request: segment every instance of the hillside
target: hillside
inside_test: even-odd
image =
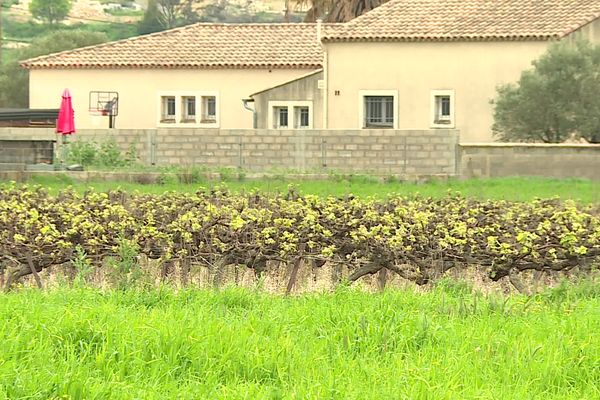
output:
[[[116,40],[138,35],[137,27],[143,16],[148,4],[147,0],[75,0],[67,18],[59,24],[58,29],[80,29],[88,31],[104,32],[110,40]],[[192,8],[198,15],[198,21],[207,22],[280,22],[284,20],[283,12],[285,5],[285,0],[215,0],[195,2]],[[16,56],[16,49],[26,46],[33,39],[44,35],[58,27],[50,27],[34,19],[29,10],[30,0],[4,0],[1,11],[2,16],[1,33],[2,59],[6,61]],[[302,20],[302,15],[293,15],[291,20],[296,21]]]

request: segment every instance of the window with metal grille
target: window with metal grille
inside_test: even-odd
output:
[[[309,128],[310,124],[309,111],[309,107],[295,107],[295,114],[296,128]]]
[[[216,119],[216,97],[214,96],[204,96],[202,97],[203,101],[203,120],[206,121],[215,121]]]
[[[365,127],[394,127],[394,105],[393,96],[365,96],[365,119],[364,123]]]
[[[193,96],[184,96],[182,99],[182,104],[183,108],[182,119],[183,122],[196,122],[196,98]]]
[[[288,126],[288,107],[274,107],[274,128],[287,128]]]
[[[451,120],[451,103],[450,96],[445,95],[441,96],[435,96],[436,114],[436,123],[449,123]]]
[[[162,121],[167,122],[174,121],[175,119],[175,96],[162,96]]]

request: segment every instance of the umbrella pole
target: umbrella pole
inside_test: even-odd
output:
[[[64,167],[65,163],[65,135],[61,134],[60,135],[60,158],[59,162],[60,164],[58,169],[62,171],[66,169]]]

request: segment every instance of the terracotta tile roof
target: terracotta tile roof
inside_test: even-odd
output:
[[[376,41],[394,40],[407,41],[436,40],[545,40],[562,37],[568,34],[600,16],[600,0],[390,0],[390,1],[328,33],[324,37],[324,41]]]
[[[200,23],[153,34],[42,56],[24,61],[20,64],[26,68],[217,68],[321,68],[323,56],[321,47],[317,40],[317,24],[206,24]],[[332,25],[324,25],[323,30],[332,29]]]

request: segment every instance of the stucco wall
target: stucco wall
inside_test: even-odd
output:
[[[580,28],[567,36],[567,40],[586,39],[595,44],[600,44],[600,19],[596,19]]]
[[[219,93],[218,100],[221,128],[252,128],[252,113],[243,108],[242,101],[251,94],[263,89],[305,74],[311,70],[275,69],[271,70],[239,69],[189,70],[162,69],[158,70],[140,69],[136,70],[120,69],[110,70],[106,69],[90,70],[86,69],[50,70],[30,70],[30,108],[56,108],[60,105],[61,95],[64,89],[68,88],[72,95],[76,119],[76,128],[81,129],[108,128],[108,117],[93,117],[88,113],[89,91],[119,91],[119,114],[116,120],[116,127],[126,129],[137,129],[156,128],[159,112],[159,92],[164,91],[192,92],[197,91],[214,91]]]
[[[269,101],[311,101],[313,114],[312,118],[313,122],[313,129],[322,129],[323,101],[323,90],[318,88],[318,81],[323,79],[323,72],[310,75],[304,78],[293,81],[259,93],[253,96],[255,108],[257,115],[257,128],[262,129],[268,129],[273,127],[268,126],[268,116],[271,111],[268,106]]]
[[[328,53],[328,129],[359,129],[359,90],[398,90],[398,129],[430,129],[431,90],[455,90],[455,128],[461,131],[461,142],[479,142],[492,141],[491,128],[493,121],[493,108],[489,101],[495,97],[497,85],[518,81],[522,71],[531,67],[531,62],[545,52],[549,42],[396,42],[392,43],[329,43],[325,46]]]

